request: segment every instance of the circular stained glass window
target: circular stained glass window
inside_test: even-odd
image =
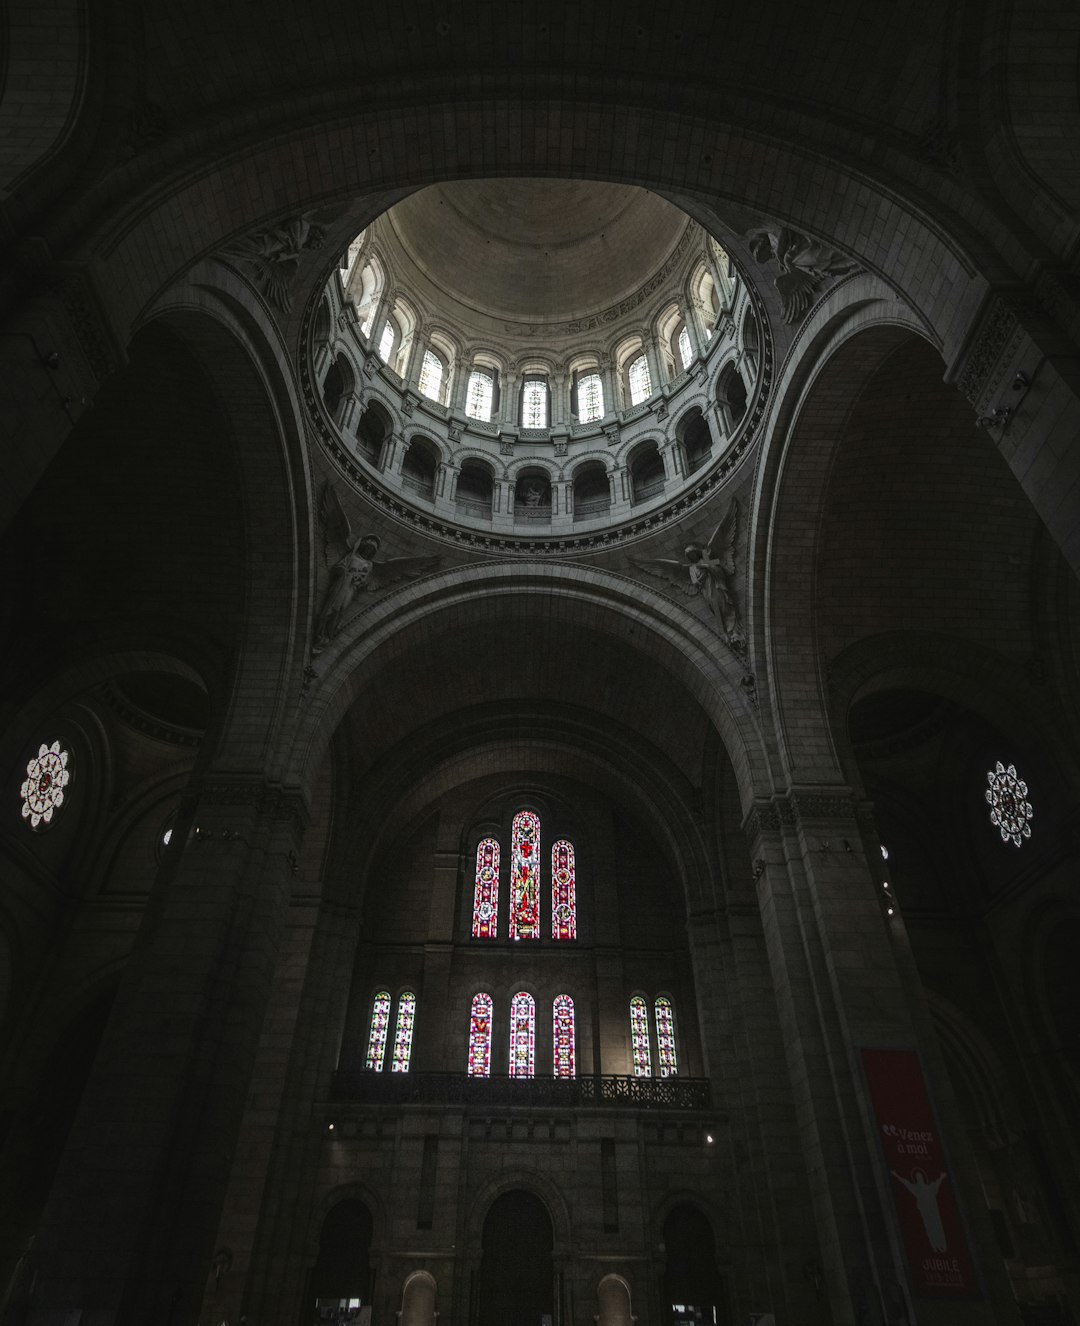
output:
[[[41,744],[38,755],[29,761],[26,767],[27,777],[21,786],[22,816],[35,829],[50,823],[55,813],[64,802],[64,789],[70,781],[69,753],[61,748],[58,740],[49,745]]]
[[[1032,804],[1027,800],[1028,792],[1027,784],[1020,778],[1014,765],[1005,766],[998,760],[995,769],[987,772],[988,787],[985,793],[986,800],[990,807],[990,817],[992,824],[998,828],[1003,842],[1012,841],[1018,848],[1024,839],[1031,837]]]

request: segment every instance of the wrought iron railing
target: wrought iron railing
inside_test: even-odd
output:
[[[474,1077],[461,1073],[404,1073],[340,1070],[333,1075],[331,1098],[336,1101],[378,1105],[431,1104],[488,1107],[568,1108],[623,1107],[650,1110],[702,1110],[711,1108],[711,1093],[709,1079],[677,1077],[659,1078],[613,1075],[561,1079],[548,1077],[514,1078],[506,1076]]]

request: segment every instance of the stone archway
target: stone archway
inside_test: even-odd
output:
[[[503,1193],[491,1204],[483,1225],[478,1326],[542,1326],[554,1319],[556,1296],[553,1250],[554,1232],[551,1217],[543,1201],[528,1189],[518,1188]]]

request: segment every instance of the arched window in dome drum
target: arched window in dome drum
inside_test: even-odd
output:
[[[631,405],[637,405],[647,400],[652,393],[651,377],[647,357],[643,352],[629,366],[627,372],[627,379],[630,389]]]
[[[369,1034],[369,1040],[366,1061],[366,1068],[372,1071],[381,1072],[383,1068],[391,1011],[391,997],[388,990],[380,990],[374,998]]]
[[[553,1073],[556,1078],[571,1079],[576,1076],[575,1053],[575,1013],[573,1001],[569,995],[561,994],[553,1001]]]
[[[572,843],[561,839],[552,846],[552,938],[556,940],[576,939],[576,900],[575,855]]]
[[[535,1002],[532,996],[523,990],[514,995],[511,1006],[511,1033],[509,1063],[509,1073],[510,1077],[531,1078],[535,1075]]]
[[[478,844],[476,856],[475,882],[472,921],[472,937],[477,938],[497,938],[500,849],[498,842],[492,838],[485,838]]]
[[[445,368],[440,355],[429,349],[424,352],[419,382],[419,390],[425,397],[437,401],[441,400],[442,385]]]
[[[676,1076],[678,1071],[675,1036],[673,1007],[670,999],[665,996],[659,996],[655,1002],[655,1015],[657,1054],[659,1070],[659,1076],[663,1078]]]
[[[580,374],[575,374],[574,389],[574,399],[571,407],[581,423],[599,421],[604,415],[603,385],[600,375],[594,369]]]
[[[687,371],[693,359],[693,353],[689,331],[685,323],[679,332],[677,342],[682,371]]]
[[[543,375],[525,375],[522,385],[521,425],[526,428],[537,429],[544,429],[548,427],[549,415],[548,401],[549,391],[547,380]]]
[[[409,1072],[416,1005],[416,995],[410,991],[405,991],[399,996],[392,1063],[392,1072]]]
[[[388,319],[384,325],[379,344],[378,353],[383,362],[389,364],[395,347],[396,331],[392,321]]]
[[[467,1075],[486,1077],[490,1076],[490,1060],[493,1002],[490,995],[482,992],[476,994],[472,1000],[467,1065]]]
[[[540,819],[534,812],[522,811],[515,815],[512,824],[509,936],[512,940],[538,939],[540,935],[539,900],[540,848]]]
[[[466,415],[483,422],[490,422],[493,413],[495,381],[492,373],[482,369],[474,369],[470,375],[467,390]]]
[[[640,996],[633,996],[630,1001],[630,1019],[633,1071],[635,1076],[648,1077],[652,1075],[651,1054],[649,1035],[648,1012],[645,1000]]]

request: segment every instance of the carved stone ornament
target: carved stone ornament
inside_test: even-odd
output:
[[[761,266],[774,261],[778,270],[773,282],[782,300],[782,316],[784,323],[790,325],[801,321],[812,305],[816,291],[830,278],[846,275],[859,270],[859,264],[831,246],[784,227],[773,229],[766,228],[750,231],[747,235],[751,252]]]
[[[411,579],[436,569],[441,559],[436,556],[377,558],[381,540],[373,532],[354,534],[336,492],[330,482],[325,482],[322,490],[319,512],[324,534],[324,559],[330,570],[330,578],[314,631],[312,654],[316,655],[328,646],[355,614],[352,610],[361,593],[372,593],[401,579]]]
[[[242,260],[252,269],[262,294],[283,313],[290,313],[292,307],[290,287],[304,253],[321,249],[325,242],[325,230],[311,220],[311,212],[294,217],[278,226],[252,233],[235,241],[223,250],[225,256]]]
[[[972,405],[977,405],[990,383],[994,370],[1018,328],[1018,322],[1013,309],[1000,298],[996,298],[984,319],[977,336],[968,354],[958,384],[959,390]]]
[[[568,453],[568,440],[564,438],[560,439],[555,439],[554,444],[554,454],[558,457],[565,457]]]
[[[685,595],[702,599],[718,624],[727,643],[738,655],[745,656],[747,646],[732,587],[735,574],[735,546],[738,529],[739,504],[734,498],[707,544],[693,542],[683,547],[681,558],[630,559],[633,565],[645,573],[664,580],[676,587]]]

